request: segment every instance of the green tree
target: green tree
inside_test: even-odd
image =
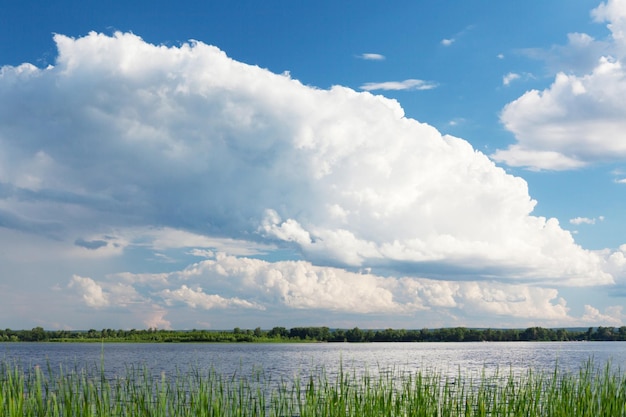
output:
[[[362,330],[357,327],[351,329],[346,332],[346,338],[348,342],[363,342],[364,340],[364,334]]]
[[[30,341],[42,341],[47,339],[47,337],[46,333],[42,327],[36,327],[31,330],[30,335]]]
[[[273,327],[268,333],[268,337],[273,338],[287,338],[289,335],[289,331],[284,327]]]

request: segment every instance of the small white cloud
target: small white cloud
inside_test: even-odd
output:
[[[457,126],[466,122],[466,119],[464,118],[455,118],[451,120],[448,123],[449,126]]]
[[[195,248],[197,249],[193,249],[188,253],[194,256],[205,258],[212,258],[216,255],[213,251],[204,249],[199,249]]]
[[[437,87],[437,84],[432,82],[416,79],[409,79],[402,81],[396,81],[378,82],[380,83],[372,82],[364,84],[359,88],[366,91],[383,90],[429,90]]]
[[[587,166],[587,163],[567,156],[555,151],[550,151],[527,149],[519,145],[511,145],[507,150],[498,150],[489,156],[497,162],[502,162],[510,166],[521,167],[525,167],[532,171],[547,170],[559,171],[577,169]]]
[[[107,294],[105,294],[101,286],[92,279],[88,277],[82,277],[75,274],[69,284],[69,288],[76,288],[81,294],[83,300],[87,306],[97,308],[104,307],[109,305],[109,299]]]
[[[505,55],[501,53],[496,56],[498,59],[504,59],[505,57]]]
[[[375,53],[364,53],[358,56],[358,57],[365,60],[369,60],[378,61],[385,60],[385,56],[381,54]]]
[[[575,225],[586,224],[592,225],[596,223],[597,220],[601,221],[605,220],[603,216],[600,216],[597,218],[577,217],[569,220],[570,223]]]
[[[520,74],[510,72],[504,76],[503,77],[503,85],[508,86],[511,82],[515,80],[520,79]]]
[[[464,37],[469,32],[475,28],[475,25],[469,25],[454,35],[453,37],[447,38],[442,39],[440,43],[444,46],[447,47],[451,46],[451,45],[457,41],[457,39]]]
[[[159,262],[169,263],[173,263],[177,261],[173,258],[165,254],[156,252],[156,253],[153,254],[153,259]]]
[[[622,178],[620,179],[616,179],[615,182],[621,184],[626,184],[626,178]]]

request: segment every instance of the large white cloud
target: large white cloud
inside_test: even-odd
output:
[[[379,268],[393,274],[457,276],[576,285],[606,284],[612,282],[601,257],[578,246],[556,220],[532,216],[534,204],[522,179],[511,176],[462,139],[444,136],[432,127],[405,117],[397,101],[341,87],[322,90],[306,86],[291,78],[234,61],[217,48],[198,42],[172,47],[150,45],[134,34],[105,35],[93,33],[78,39],[55,35],[59,55],[55,65],[41,70],[27,64],[17,67],[3,67],[0,78],[0,225],[75,241],[83,252],[98,252],[101,245],[112,253],[123,248],[110,242],[122,241],[109,231],[135,227],[162,226],[220,239],[246,240],[293,247],[317,265]],[[184,297],[200,291],[192,287],[168,295],[171,299]]]
[[[324,325],[334,325],[344,314],[375,315],[407,323],[444,323],[468,326],[484,326],[495,321],[501,326],[541,326],[620,325],[624,318],[621,306],[607,306],[604,313],[587,303],[578,317],[572,314],[566,301],[555,288],[472,280],[466,281],[438,280],[416,277],[385,277],[366,272],[352,272],[339,268],[317,266],[305,261],[286,261],[270,262],[261,260],[218,253],[209,258],[170,273],[115,273],[98,282],[89,278],[74,277],[69,285],[81,296],[81,302],[101,313],[103,309],[117,310],[123,309],[150,327],[171,327],[170,318],[180,317],[180,310],[187,316],[194,310],[216,317],[233,314],[236,310],[253,312],[254,323],[268,323],[275,326],[277,316],[283,323],[287,316],[294,316],[299,310],[323,318]]]
[[[468,315],[498,317],[505,321],[515,319],[546,323],[568,323],[574,321],[564,299],[559,297],[557,289],[534,287],[527,285],[472,281],[446,281],[412,277],[383,277],[368,273],[351,272],[338,268],[316,266],[307,261],[291,261],[269,262],[257,259],[235,257],[219,253],[215,257],[190,265],[185,269],[167,274],[113,274],[100,284],[93,282],[83,288],[84,302],[91,306],[96,306],[88,301],[93,286],[98,286],[100,298],[115,299],[108,292],[122,285],[133,288],[146,286],[144,303],[170,309],[177,301],[193,308],[209,310],[229,310],[235,308],[258,309],[257,316],[262,316],[264,310],[278,309],[303,310],[368,314],[377,313],[409,316],[430,312],[443,315],[461,311]],[[122,301],[111,302],[118,307]]]
[[[501,122],[515,135],[517,142],[506,149],[496,151],[492,156],[494,160],[513,166],[520,166],[532,169],[560,170],[577,169],[592,163],[626,159],[626,143],[623,139],[623,133],[626,129],[626,70],[624,66],[626,47],[626,0],[609,0],[591,12],[597,22],[607,22],[612,37],[605,51],[611,53],[599,59],[591,72],[579,75],[573,73],[559,72],[550,86],[542,91],[532,90],[505,106],[501,114]],[[580,35],[569,39],[577,49],[595,49],[591,37]],[[588,39],[584,44],[572,41],[581,38]]]

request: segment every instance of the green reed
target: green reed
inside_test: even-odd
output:
[[[562,372],[556,366],[553,372],[497,372],[470,377],[459,372],[457,376],[446,376],[436,371],[379,370],[373,373],[341,370],[332,377],[322,368],[307,375],[276,381],[261,371],[255,371],[251,376],[218,374],[215,370],[202,371],[195,369],[168,377],[164,373],[156,377],[147,369],[127,368],[125,375],[105,379],[103,368],[90,372],[83,369],[59,370],[24,369],[15,364],[0,361],[0,417],[86,417],[90,416],[115,417],[192,417],[262,417],[333,417],[338,416],[451,417],[470,416],[527,417],[626,416],[626,376],[608,363],[598,368],[590,361],[575,372]]]

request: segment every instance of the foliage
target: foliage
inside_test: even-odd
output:
[[[124,342],[298,342],[463,342],[498,341],[626,341],[626,325],[619,328],[607,327],[589,328],[585,330],[569,329],[549,329],[538,327],[523,329],[474,329],[461,327],[451,328],[411,330],[398,329],[364,330],[357,327],[350,329],[331,329],[327,327],[297,327],[289,329],[282,327],[275,327],[270,330],[264,330],[258,327],[253,330],[236,328],[230,331],[192,330],[188,331],[151,329],[141,330],[134,329],[126,330],[103,329],[99,331],[94,329],[86,331],[48,330],[38,327],[28,330],[0,330],[0,342],[15,342],[19,341],[36,342],[69,342],[73,341]]]

